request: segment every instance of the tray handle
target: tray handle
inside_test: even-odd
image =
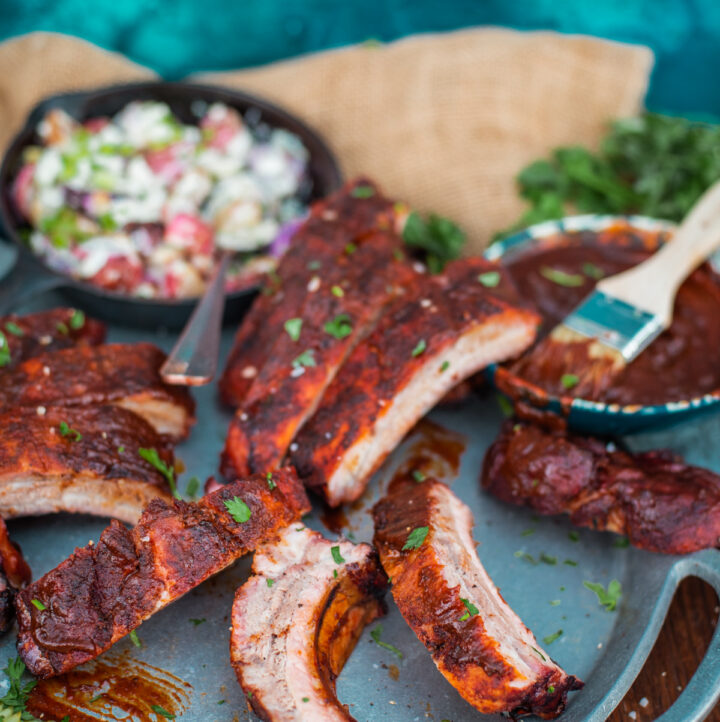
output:
[[[715,630],[705,655],[690,681],[676,701],[667,711],[657,718],[655,722],[699,722],[708,716],[720,697],[720,623]],[[693,555],[676,563],[674,569],[680,579],[690,576],[697,576],[711,585],[720,597],[720,551],[711,549]]]
[[[66,285],[68,281],[60,275],[50,272],[32,258],[28,252],[19,250],[14,264],[10,271],[0,280],[0,314],[5,314],[11,311],[23,302],[46,291]]]

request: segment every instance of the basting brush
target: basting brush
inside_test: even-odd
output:
[[[572,386],[574,395],[593,399],[609,385],[615,375],[638,356],[672,321],[675,296],[681,284],[720,244],[720,181],[706,191],[673,234],[673,240],[663,246],[645,261],[630,269],[599,281],[592,293],[557,326],[542,345],[546,351],[540,355],[547,368],[557,369],[565,388]]]

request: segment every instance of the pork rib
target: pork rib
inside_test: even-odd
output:
[[[5,369],[14,367],[26,359],[48,352],[80,345],[93,346],[104,342],[106,328],[101,322],[88,318],[80,312],[71,308],[59,308],[51,310],[38,312],[21,316],[12,314],[0,318],[0,356],[3,360],[0,364]],[[3,353],[6,347],[9,354]]]
[[[375,551],[369,545],[340,541],[333,544],[316,532],[289,527],[277,542],[264,545],[256,552],[253,563],[253,575],[236,593],[232,615],[231,660],[239,681],[257,716],[269,722],[313,722],[317,720],[345,722],[353,719],[335,696],[335,682],[365,626],[386,611],[382,600],[388,582],[379,565]],[[343,561],[339,564],[333,556],[332,547]]]
[[[322,278],[355,238],[376,229],[391,229],[394,223],[394,203],[383,196],[372,182],[361,178],[349,183],[336,193],[312,206],[310,216],[294,235],[290,246],[280,263],[276,274],[257,297],[239,328],[223,374],[219,383],[221,398],[229,405],[239,408],[257,375],[271,355],[271,350],[277,339],[284,333],[283,323],[302,307],[312,287],[311,281],[317,276]]]
[[[109,406],[91,407],[48,407],[42,415],[31,409],[0,413],[0,511],[3,518],[54,513],[62,511],[86,513],[115,518],[135,524],[146,505],[155,497],[170,499],[169,488],[164,476],[138,453],[140,448],[155,449],[163,462],[172,468],[174,462],[172,448],[167,437],[161,436],[145,421],[134,413],[121,408]]]
[[[575,525],[625,534],[633,546],[657,552],[680,554],[720,546],[720,475],[705,469],[685,464],[682,459],[665,450],[632,454],[609,447],[598,439],[543,429],[530,424],[506,422],[498,438],[488,450],[483,464],[482,485],[486,490],[506,502],[530,507],[543,514],[568,514]]]
[[[554,718],[564,710],[568,692],[582,687],[582,682],[564,672],[541,648],[534,636],[505,602],[478,559],[471,533],[473,519],[469,509],[443,483],[430,479],[420,483],[406,481],[392,485],[391,490],[373,509],[375,528],[374,540],[383,566],[392,581],[392,594],[404,618],[432,654],[435,664],[445,677],[470,704],[483,713],[509,712],[513,715],[535,714],[543,718]],[[411,531],[420,529],[426,532],[424,539],[417,535],[412,543]]]
[[[247,393],[242,405],[231,422],[223,458],[223,472],[228,476],[265,471],[280,464],[297,431],[316,408],[325,390],[355,345],[375,322],[390,298],[399,293],[415,273],[407,262],[396,257],[401,242],[395,234],[377,231],[355,239],[351,253],[341,252],[330,268],[315,277],[316,282],[301,308],[287,308],[285,320],[293,318],[300,320],[299,335],[291,336],[283,330],[278,337],[267,360]]]
[[[31,571],[23,557],[19,547],[10,540],[7,528],[4,521],[0,518],[0,634],[5,633],[10,627],[15,615],[14,602],[17,591],[27,585],[31,579]]]
[[[113,404],[135,412],[153,426],[157,432],[178,439],[186,437],[194,420],[194,404],[186,388],[164,384],[158,372],[166,356],[160,349],[148,343],[132,344],[110,344],[94,347],[80,346],[43,354],[25,361],[0,375],[0,411],[28,408],[37,409],[39,413],[53,405],[66,407],[105,404]]]
[[[153,499],[132,531],[115,520],[104,530],[98,543],[77,550],[65,561],[18,594],[16,604],[19,626],[18,651],[32,674],[45,678],[65,672],[99,655],[150,616],[224,568],[262,542],[274,539],[281,529],[309,510],[307,498],[293,471],[283,470],[272,473],[272,484],[262,475],[236,481],[194,503],[175,501],[171,504],[159,499]],[[238,514],[246,507],[250,516],[243,522]]]
[[[533,342],[538,318],[534,312],[514,307],[488,292],[477,278],[494,268],[481,258],[470,258],[450,264],[443,275],[418,277],[405,296],[393,301],[373,332],[357,346],[327,390],[316,412],[297,437],[291,458],[301,477],[309,487],[323,494],[331,506],[354,500],[362,494],[370,477],[410,428],[454,386],[490,363],[504,360],[520,353]]]

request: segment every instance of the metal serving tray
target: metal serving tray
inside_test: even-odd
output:
[[[562,637],[544,647],[560,665],[586,682],[585,690],[571,694],[562,721],[604,720],[624,695],[648,656],[679,580],[690,575],[700,576],[720,591],[720,553],[714,549],[680,559],[614,546],[615,536],[581,529],[576,543],[567,536],[572,527],[565,519],[536,517],[531,511],[507,506],[479,490],[478,477],[484,451],[496,436],[503,415],[492,396],[484,400],[474,399],[457,408],[438,409],[430,416],[435,422],[465,437],[466,445],[457,479],[445,479],[473,511],[481,560],[506,599],[540,640],[562,628]],[[112,660],[119,652],[169,672],[188,683],[187,709],[181,717],[186,722],[253,720],[229,663],[228,645],[230,612],[234,591],[247,578],[251,561],[248,557],[144,623],[137,631],[143,647],[137,648],[125,637],[107,655]],[[455,722],[485,718],[473,710],[443,678],[388,596],[389,612],[382,622],[382,638],[404,652],[402,661],[373,642],[367,628],[338,680],[338,696],[357,720],[384,721],[451,720]],[[97,540],[107,521],[86,516],[57,515],[9,522],[11,536],[20,543],[37,578],[91,539]],[[180,477],[180,490],[193,474],[203,479],[215,471],[230,415],[218,406],[213,385],[195,390],[199,419],[189,441],[177,450],[187,469]],[[720,417],[715,416],[669,432],[633,437],[630,442],[635,449],[667,445],[685,454],[689,461],[720,471]],[[720,631],[716,631],[703,663],[674,706],[661,719],[688,722],[706,717],[720,693]],[[361,504],[345,511],[355,540],[369,541],[373,530],[368,511],[406,451],[407,443],[400,447],[373,481]],[[614,578],[622,582],[623,596],[615,613],[601,609],[595,595],[583,587],[584,580],[606,584]],[[175,337],[163,332],[152,333],[112,327],[108,337],[113,341],[152,341],[169,350]],[[112,712],[101,704],[92,705],[91,717],[100,720],[164,719],[152,713],[144,718]],[[557,564],[532,564],[514,554],[520,551],[557,557]],[[14,629],[0,642],[0,660],[16,656]],[[48,294],[22,311],[60,305],[61,298]],[[310,527],[325,531],[316,511],[304,521]],[[228,351],[233,331],[224,331],[223,355]],[[204,618],[208,621],[196,626],[190,618]]]

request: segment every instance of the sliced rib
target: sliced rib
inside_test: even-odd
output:
[[[0,414],[0,514],[3,518],[54,513],[62,511],[84,513],[116,518],[134,524],[152,498],[160,497],[170,501],[169,487],[163,474],[139,455],[139,448],[156,449],[161,460],[171,469],[174,463],[172,448],[168,438],[160,435],[142,418],[124,409],[110,406],[92,407],[47,407],[42,416],[33,409],[24,409]]]
[[[336,697],[335,682],[365,626],[386,612],[382,601],[388,581],[379,565],[376,552],[367,544],[353,544],[347,541],[331,542],[316,532],[289,527],[277,542],[264,545],[256,552],[253,563],[253,575],[236,593],[232,615],[231,660],[239,681],[255,713],[267,722],[325,722],[354,720]],[[344,560],[338,565],[333,556],[333,546]]]
[[[0,518],[0,634],[5,633],[10,627],[15,616],[14,601],[18,591],[31,582],[31,571],[23,557],[19,547],[10,540],[7,528],[4,521]]]
[[[113,404],[135,412],[153,426],[157,432],[178,439],[186,437],[194,420],[194,403],[186,388],[164,384],[158,374],[166,355],[151,343],[111,344],[94,347],[80,346],[43,354],[25,361],[13,369],[0,374],[0,411],[28,408],[37,409],[40,414],[49,406],[85,406],[93,404]]]
[[[554,718],[564,710],[568,692],[582,687],[582,682],[567,674],[551,660],[532,634],[503,599],[478,559],[471,533],[473,519],[469,509],[443,483],[429,479],[421,483],[406,481],[393,485],[389,494],[374,507],[375,541],[384,568],[391,579],[393,597],[406,621],[432,654],[435,664],[445,677],[470,704],[483,713],[507,712],[513,715],[535,714],[543,718]],[[418,548],[407,548],[409,534],[417,528],[427,528],[427,535]]]
[[[519,354],[533,342],[538,318],[534,312],[515,307],[489,293],[477,278],[492,269],[483,259],[473,258],[455,262],[441,275],[418,278],[405,295],[393,301],[373,332],[356,347],[326,392],[316,412],[297,437],[291,459],[306,484],[323,495],[331,506],[354,500],[362,494],[370,477],[413,425],[462,380],[493,362],[498,362]]]
[[[299,428],[314,412],[325,390],[353,348],[374,324],[389,299],[398,295],[415,274],[404,258],[395,258],[401,242],[395,234],[378,231],[356,239],[352,253],[342,253],[330,269],[317,276],[317,283],[301,307],[286,308],[286,319],[299,318],[302,324],[298,338],[293,338],[283,330],[273,346],[270,356],[247,393],[242,405],[231,422],[223,458],[223,473],[229,476],[260,472],[279,466]],[[303,365],[297,360],[306,354]]]
[[[706,548],[720,547],[720,475],[705,469],[685,464],[681,458],[665,450],[632,454],[618,450],[598,439],[543,429],[530,424],[506,422],[498,438],[488,450],[483,466],[482,485],[486,490],[506,502],[530,507],[543,514],[569,514],[572,522],[577,525],[624,534],[634,546],[656,552],[683,554]]]
[[[239,407],[258,373],[270,357],[272,348],[279,336],[284,333],[283,324],[301,308],[312,287],[311,282],[315,276],[322,278],[332,268],[337,257],[341,257],[347,246],[359,236],[376,229],[391,229],[394,223],[393,202],[383,196],[374,184],[361,178],[349,183],[332,196],[313,205],[308,220],[295,232],[290,246],[280,262],[276,273],[257,297],[239,328],[219,386],[222,399],[231,406]],[[358,187],[365,190],[356,196]]]
[[[0,318],[0,328],[10,354],[1,365],[5,369],[14,367],[26,359],[48,352],[80,345],[93,346],[104,342],[106,330],[103,323],[89,318],[72,308],[59,308],[51,310],[38,312],[21,316],[12,314]],[[0,353],[4,343],[0,340]]]
[[[226,567],[259,544],[275,538],[281,529],[309,510],[307,498],[293,471],[274,471],[272,488],[264,474],[236,481],[194,503],[175,501],[171,504],[159,499],[153,499],[132,531],[115,520],[102,533],[99,542],[77,550],[65,561],[21,592],[16,603],[19,627],[18,651],[32,674],[45,678],[65,672],[99,655],[149,617]],[[239,500],[249,508],[250,515],[246,522],[236,521],[224,503],[234,501],[236,508]],[[31,600],[37,600],[43,608],[38,608]]]

